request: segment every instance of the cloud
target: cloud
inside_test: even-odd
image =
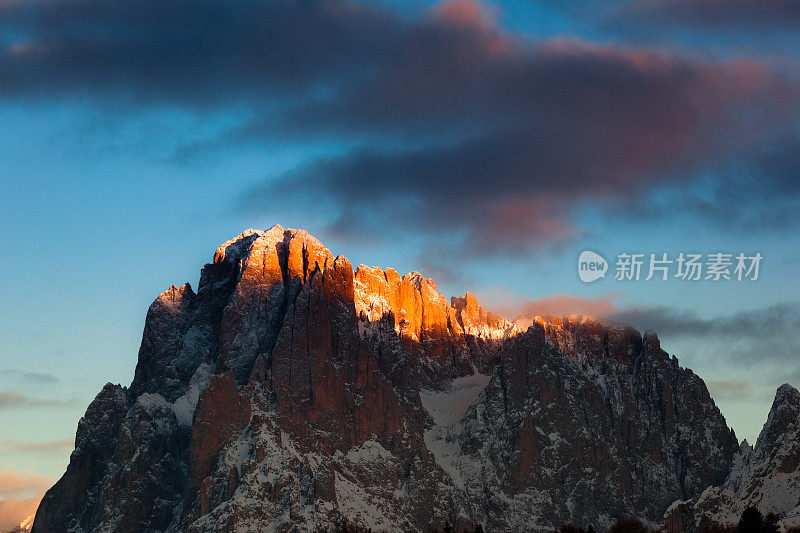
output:
[[[59,380],[55,375],[43,372],[33,372],[10,369],[7,368],[2,370],[3,374],[6,376],[11,376],[16,380],[22,381],[28,383],[44,385],[45,384],[56,384]]]
[[[70,451],[74,448],[74,438],[60,439],[49,441],[22,441],[11,439],[0,439],[0,455],[13,455],[22,453],[31,454],[49,455],[54,454],[63,454]]]
[[[657,24],[672,24],[698,28],[718,29],[723,28],[735,28],[751,30],[755,27],[767,28],[773,31],[777,28],[793,28],[800,25],[800,4],[795,0],[724,0],[638,0],[626,5],[623,10],[623,15],[637,21],[657,21]]]
[[[24,381],[40,384],[54,384],[58,382],[58,378],[52,374],[40,372],[22,372],[20,378]]]
[[[0,391],[0,407],[17,406],[25,404],[27,399],[21,394],[13,391]]]
[[[26,494],[37,491],[44,487],[49,487],[51,482],[49,478],[40,475],[0,470],[0,496]]]
[[[707,380],[706,384],[711,395],[717,401],[739,400],[750,399],[753,395],[753,388],[751,384],[744,380],[738,379],[730,379],[726,380]]]
[[[595,298],[588,298],[570,295],[556,295],[530,300],[521,298],[517,295],[503,291],[495,291],[480,295],[486,298],[485,305],[491,308],[499,314],[513,320],[521,315],[530,317],[538,315],[566,315],[579,314],[596,317],[601,317],[613,315],[619,312],[619,308],[616,302],[620,296],[616,294],[611,294]]]
[[[770,379],[785,379],[787,375],[800,376],[800,365],[796,357],[800,350],[800,336],[795,333],[800,330],[800,303],[782,303],[723,316],[703,317],[692,311],[680,311],[664,307],[625,307],[605,318],[630,324],[640,330],[651,329],[656,331],[661,339],[692,349],[695,353],[686,355],[704,354],[702,358],[735,368],[756,370]]]
[[[737,367],[762,366],[763,370],[793,372],[800,377],[800,365],[797,361],[797,355],[800,351],[800,337],[792,332],[800,331],[800,303],[781,303],[727,315],[703,316],[693,310],[680,310],[662,306],[641,306],[625,305],[620,302],[621,294],[608,294],[594,299],[571,295],[558,295],[529,300],[504,290],[497,289],[480,294],[482,304],[506,317],[512,319],[518,316],[582,314],[632,326],[640,331],[654,330],[664,342],[686,347],[722,362],[732,362]]]
[[[788,153],[797,145],[794,127],[800,110],[800,89],[787,77],[752,59],[711,60],[660,50],[600,44],[569,38],[534,41],[501,29],[492,10],[473,0],[443,1],[427,11],[407,16],[382,5],[342,0],[312,1],[120,0],[111,4],[103,0],[13,0],[0,5],[0,99],[88,99],[100,103],[127,101],[129,114],[144,105],[174,107],[195,112],[234,111],[241,123],[194,148],[294,142],[309,145],[309,159],[292,171],[268,178],[244,192],[232,208],[276,212],[305,205],[329,208],[327,231],[347,235],[414,233],[424,237],[455,236],[464,255],[523,254],[545,245],[561,245],[582,233],[574,214],[587,204],[618,215],[620,205],[647,206],[653,190],[667,186],[680,191],[702,171],[716,168],[732,157],[745,160],[763,189],[781,188],[758,155],[777,138],[786,139]],[[777,195],[771,195],[747,212],[773,213]],[[322,157],[312,151],[315,142],[337,145]],[[797,212],[789,205],[782,211],[788,218]]]
[[[311,90],[317,82],[345,82],[354,70],[361,71],[388,54],[406,27],[401,19],[388,10],[342,1],[289,1],[261,2],[254,0],[220,2],[213,0],[123,0],[111,3],[100,0],[69,1],[47,0],[22,1],[14,0],[0,4],[0,25],[17,40],[7,40],[0,56],[0,92],[10,95],[58,98],[74,94],[103,95],[130,99],[136,102],[176,104],[198,108],[223,105],[244,99],[254,102],[273,94],[285,94]]]
[[[18,472],[7,470],[0,470],[0,526],[3,530],[12,528],[35,511],[45,492],[52,484],[52,480],[44,476],[23,472]]]
[[[720,317],[701,317],[696,312],[680,311],[661,306],[651,307],[630,307],[622,308],[606,317],[648,329],[653,329],[665,335],[680,336],[693,336],[724,335],[736,338],[777,336],[788,332],[800,330],[800,304],[790,303],[781,303],[753,310],[743,311]]]
[[[0,409],[5,408],[17,408],[60,407],[72,405],[76,403],[75,398],[63,399],[51,399],[31,397],[15,391],[0,391]]]
[[[480,27],[474,30],[468,48],[454,43],[409,48],[399,60],[362,85],[296,112],[292,121],[308,130],[353,131],[421,135],[416,142],[387,148],[378,143],[359,146],[341,155],[318,159],[245,191],[238,206],[256,210],[279,209],[282,204],[295,205],[302,201],[332,202],[339,212],[331,228],[338,233],[369,228],[413,230],[429,234],[448,232],[462,236],[463,250],[471,254],[523,254],[546,243],[569,241],[582,231],[574,223],[574,210],[594,204],[619,217],[619,205],[649,206],[649,194],[656,189],[684,190],[701,169],[724,163],[731,154],[748,154],[777,131],[790,128],[800,94],[790,83],[754,61],[704,63],[659,52],[596,45],[580,41],[555,40],[529,47]],[[769,168],[754,155],[748,155],[755,179],[767,180],[765,188],[771,190]],[[733,208],[747,204],[744,197]]]

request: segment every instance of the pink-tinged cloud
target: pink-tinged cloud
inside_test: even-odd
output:
[[[10,470],[0,470],[0,529],[9,529],[16,526],[35,511],[45,492],[52,484],[52,480],[44,476]]]
[[[24,453],[45,455],[58,454],[63,454],[68,455],[70,451],[74,448],[74,438],[67,438],[48,441],[22,441],[11,439],[0,439],[0,456]]]
[[[595,298],[590,298],[572,295],[555,295],[534,299],[524,299],[511,291],[500,289],[494,289],[479,294],[482,303],[487,307],[507,318],[513,320],[519,317],[530,317],[552,315],[566,316],[576,314],[594,317],[599,319],[617,314],[621,310],[617,303],[620,298],[618,294],[609,294]]]
[[[494,31],[497,26],[497,14],[487,6],[475,0],[448,0],[434,5],[433,11],[434,19],[451,25],[466,27],[478,28],[490,31]]]
[[[242,201],[246,207],[262,209],[315,195],[340,207],[343,215],[336,229],[397,228],[431,234],[448,231],[465,235],[463,248],[471,254],[526,253],[544,243],[563,240],[579,233],[572,214],[586,205],[606,209],[625,204],[642,206],[652,191],[666,187],[688,187],[699,169],[752,151],[789,130],[800,109],[800,88],[755,60],[708,61],[658,50],[596,44],[576,39],[555,39],[531,46],[495,29],[473,25],[448,26],[410,43],[371,77],[328,100],[295,110],[291,122],[312,135],[327,129],[348,133],[419,135],[409,147],[387,149],[368,145],[341,156],[317,160],[246,192]],[[500,41],[507,45],[504,54],[494,53]]]

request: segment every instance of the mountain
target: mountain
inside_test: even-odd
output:
[[[190,285],[171,286],[148,309],[135,375],[129,388],[107,383],[78,423],[76,446],[65,474],[46,494],[36,514],[33,531],[330,531],[352,525],[379,531],[427,531],[450,525],[463,532],[480,523],[488,531],[548,531],[566,522],[605,528],[617,518],[634,515],[653,525],[661,524],[666,509],[687,508],[751,463],[712,400],[703,381],[662,350],[656,334],[580,316],[540,317],[511,322],[482,308],[472,294],[446,301],[433,281],[415,272],[401,276],[392,269],[350,265],[304,231],[274,227],[267,231],[248,230],[218,248],[211,263],[203,267],[196,293]],[[788,458],[793,452],[797,414],[779,407],[766,437]],[[764,450],[761,470],[748,467],[747,476],[772,476],[778,452]],[[776,468],[798,467],[789,460]]]
[[[750,506],[757,507],[763,514],[772,513],[782,517],[781,526],[800,526],[800,392],[786,383],[778,389],[767,420],[758,438],[754,449],[744,440],[734,460],[734,464],[728,477],[722,485],[709,487],[698,496],[688,500],[676,502],[666,513],[666,525],[669,532],[698,531],[705,525],[711,523],[735,523],[743,511]]]

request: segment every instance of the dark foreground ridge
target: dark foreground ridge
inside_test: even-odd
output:
[[[447,301],[427,277],[360,265],[355,271],[346,257],[336,257],[307,232],[274,227],[267,231],[247,231],[221,246],[201,272],[197,293],[187,284],[161,293],[148,310],[135,376],[129,388],[106,384],[78,424],[75,449],[65,474],[46,494],[36,514],[33,531],[333,531],[344,527],[391,531],[470,530],[478,525],[486,531],[553,531],[568,522],[601,531],[623,517],[636,517],[652,528],[664,524],[672,531],[693,530],[712,520],[733,521],[752,502],[787,516],[798,497],[800,395],[788,385],[781,388],[756,448],[738,444],[700,378],[663,351],[656,335],[583,317],[537,317],[523,327],[484,310],[471,294]]]

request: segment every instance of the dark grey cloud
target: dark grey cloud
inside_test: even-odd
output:
[[[630,204],[632,213],[648,204],[652,189],[668,187],[683,191],[701,169],[726,163],[729,156],[755,153],[759,145],[790,130],[798,110],[798,89],[788,80],[753,61],[707,63],[656,52],[593,45],[587,42],[556,40],[534,46],[513,40],[486,23],[475,22],[463,29],[468,46],[457,40],[426,46],[408,46],[397,59],[364,83],[290,112],[290,122],[307,131],[365,132],[393,133],[405,136],[417,131],[417,141],[400,144],[365,143],[343,155],[317,160],[245,192],[240,205],[261,210],[309,198],[332,201],[341,214],[331,229],[378,228],[383,232],[402,224],[404,230],[463,235],[467,253],[527,253],[531,247],[570,239],[582,230],[573,226],[573,210],[589,203],[619,217],[619,205]],[[765,162],[749,154],[746,161],[758,180],[773,179]],[[266,133],[264,124],[248,125],[239,134]],[[778,213],[773,202],[764,202],[770,208],[748,210],[752,213]],[[752,195],[734,204],[721,202],[713,207],[740,208]],[[718,210],[707,210],[706,218],[722,218]],[[758,227],[778,226],[765,218]],[[693,212],[703,215],[700,205]]]
[[[582,42],[556,42],[531,49],[493,44],[503,52],[475,54],[469,58],[409,58],[353,97],[345,95],[316,115],[314,108],[304,113],[306,128],[323,119],[333,129],[339,115],[348,128],[357,123],[370,130],[389,122],[404,130],[416,127],[432,130],[438,121],[466,133],[398,149],[366,146],[337,157],[320,159],[246,192],[241,204],[260,210],[308,197],[331,200],[340,208],[340,217],[333,229],[376,227],[384,231],[398,224],[422,231],[466,232],[469,252],[526,253],[530,246],[572,237],[580,230],[572,226],[572,210],[587,202],[611,209],[626,201],[639,206],[652,188],[690,182],[695,168],[725,157],[731,149],[744,150],[759,142],[763,129],[787,127],[783,101],[796,105],[793,86],[754,63],[701,64],[653,53],[598,47]],[[433,83],[415,82],[436,69],[419,63],[461,65]],[[410,110],[400,118],[390,115],[397,108]],[[475,121],[472,129],[463,125],[463,116]],[[385,87],[393,88],[387,101]]]
[[[774,30],[778,28],[794,28],[800,25],[800,3],[796,0],[660,0],[637,0],[625,6],[622,13],[628,18],[642,22],[649,21],[658,24],[672,24],[690,27],[715,29],[724,28],[737,28],[748,32],[758,27]]]
[[[774,370],[791,368],[800,370],[800,334],[800,303],[782,303],[753,310],[743,311],[726,316],[704,317],[694,312],[677,310],[665,307],[642,307],[624,308],[609,314],[606,318],[632,325],[641,330],[650,329],[656,331],[663,340],[693,340],[698,350],[708,351],[719,360],[750,366],[765,365]]]
[[[667,307],[632,307],[622,308],[607,317],[630,324],[636,327],[655,330],[666,335],[680,336],[685,335],[700,335],[719,334],[748,337],[777,335],[782,332],[800,330],[800,304],[792,303],[780,303],[752,311],[744,311],[721,317],[701,317],[695,312],[680,311]]]
[[[323,91],[386,59],[407,29],[405,22],[390,11],[338,0],[221,2],[214,0],[124,0],[116,2],[101,0],[43,0],[25,1],[11,0],[0,3],[0,30],[5,40],[0,59],[0,92],[8,95],[62,97],[77,93],[199,108],[210,105],[234,105],[243,100],[268,102],[271,96],[318,89]]]
[[[774,162],[759,160],[760,147],[774,144],[775,138],[795,140],[794,129],[800,109],[800,90],[790,79],[753,60],[710,61],[673,53],[563,39],[534,42],[501,30],[483,6],[471,0],[444,1],[427,12],[408,17],[381,5],[342,0],[219,1],[215,0],[7,0],[0,5],[0,99],[89,97],[90,101],[173,106],[195,111],[232,110],[247,118],[210,144],[258,143],[332,141],[348,147],[334,155],[314,157],[293,171],[269,178],[245,192],[233,208],[276,211],[288,207],[325,205],[331,210],[329,231],[358,235],[396,231],[457,236],[470,254],[525,253],[533,247],[566,241],[583,231],[575,226],[574,211],[594,204],[616,213],[623,204],[642,207],[655,187],[682,187],[729,157],[744,158],[763,188],[776,190],[792,183],[772,173]],[[747,212],[776,213],[774,201],[766,198]],[[178,156],[209,148],[201,142]]]
[[[645,202],[631,201],[621,201],[613,212],[606,212],[607,216],[622,224],[653,222],[673,216],[680,216],[686,222],[711,224],[718,230],[748,236],[761,234],[765,231],[785,230],[797,223],[800,216],[800,163],[800,141],[790,136],[782,136],[776,140],[746,149],[739,153],[723,153],[712,162],[712,169],[706,164],[706,175],[689,182],[692,187],[679,189],[662,187],[659,195]]]

